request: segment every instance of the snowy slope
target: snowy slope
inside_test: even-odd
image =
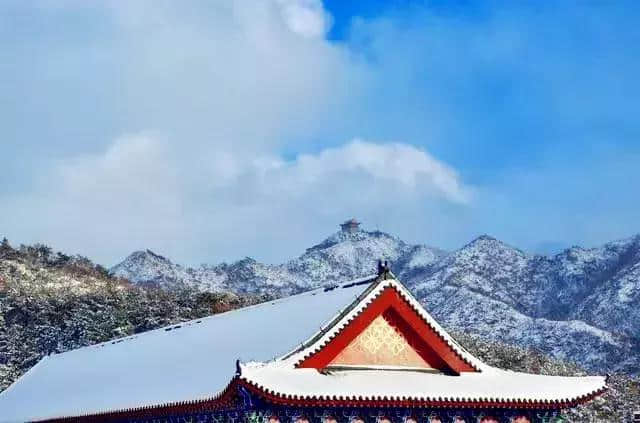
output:
[[[360,230],[352,233],[339,231],[308,250],[303,254],[281,265],[266,265],[249,258],[230,264],[185,268],[149,252],[135,253],[113,268],[111,272],[139,283],[157,283],[167,288],[183,283],[208,291],[254,292],[287,295],[328,283],[347,280],[370,274],[378,258],[390,260],[394,272],[444,325],[450,329],[481,334],[487,337],[541,350],[563,359],[572,359],[591,369],[618,370],[640,372],[640,357],[633,350],[640,347],[640,236],[610,243],[598,248],[573,247],[553,256],[530,255],[485,234],[451,253],[422,245],[411,245],[380,231],[370,232]]]
[[[626,240],[606,244],[600,251],[600,255],[605,258],[599,261],[607,263],[603,270],[599,272],[600,280],[593,289],[588,291],[584,299],[572,311],[571,317],[585,320],[597,326],[624,333],[630,336],[640,337],[640,235]]]
[[[482,236],[422,271],[409,273],[406,282],[425,305],[444,325],[455,330],[480,334],[489,338],[535,348],[562,359],[572,359],[589,368],[639,372],[640,358],[636,352],[639,346],[640,320],[638,309],[640,302],[640,250],[638,237],[607,244],[601,248],[585,249],[574,247],[552,257],[530,255],[488,236]]]

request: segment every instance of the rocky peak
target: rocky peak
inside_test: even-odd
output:
[[[459,250],[473,250],[482,251],[494,255],[501,254],[505,252],[511,254],[513,253],[525,256],[526,254],[521,250],[495,238],[489,235],[483,234],[474,239]]]
[[[528,258],[524,252],[492,237],[487,235],[482,235],[451,254],[445,264],[447,266],[454,266],[464,271],[467,271],[472,268],[477,272],[492,274],[499,272],[506,276],[513,271],[525,266]]]
[[[150,250],[139,250],[132,253],[120,263],[115,266],[111,269],[111,274],[115,276],[125,278],[137,283],[143,283],[165,278],[168,273],[173,274],[177,265],[173,264],[169,259]]]
[[[136,251],[130,254],[127,260],[138,262],[146,262],[150,261],[164,263],[172,263],[169,259],[163,256],[156,253],[149,249],[142,251]]]
[[[401,244],[405,244],[400,239],[381,231],[367,231],[360,229],[349,232],[342,230],[334,233],[321,242],[307,249],[308,252],[327,249],[339,244],[347,243],[360,244],[375,240],[387,240],[394,243]]]

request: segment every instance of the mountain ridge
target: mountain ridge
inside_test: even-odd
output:
[[[593,248],[571,247],[555,255],[529,254],[484,233],[455,251],[448,252],[421,244],[411,244],[384,232],[358,229],[353,231],[337,231],[299,256],[280,264],[263,264],[251,258],[214,265],[202,265],[196,268],[184,267],[150,251],[145,252],[143,261],[126,259],[111,269],[112,274],[143,284],[156,284],[167,289],[184,285],[204,291],[277,295],[289,295],[326,284],[353,279],[374,273],[377,259],[390,260],[394,272],[438,320],[450,329],[475,333],[486,337],[540,350],[562,359],[574,359],[589,369],[640,373],[640,359],[631,353],[640,346],[640,234]]]

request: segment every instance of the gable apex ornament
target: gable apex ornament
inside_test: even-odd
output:
[[[377,277],[383,280],[391,279],[391,272],[390,267],[388,263],[385,259],[384,263],[381,259],[379,259],[377,265]]]

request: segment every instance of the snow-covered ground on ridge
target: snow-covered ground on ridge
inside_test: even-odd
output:
[[[300,256],[280,265],[267,265],[248,258],[229,264],[207,265],[196,268],[186,268],[149,251],[134,253],[110,271],[138,283],[156,283],[166,288],[185,283],[205,291],[225,291],[272,294],[277,296],[288,295],[326,284],[357,278],[374,272],[377,259],[390,260],[393,271],[446,326],[542,350],[560,358],[575,360],[591,369],[640,371],[640,357],[631,351],[640,346],[640,236],[612,242],[597,248],[572,247],[552,256],[531,255],[484,234],[456,251],[448,252],[423,245],[412,245],[384,232],[360,230],[352,233],[339,231],[307,250]]]
[[[23,287],[33,290],[47,291],[52,293],[63,292],[67,294],[81,295],[93,292],[98,287],[103,287],[107,286],[108,282],[101,278],[92,275],[84,274],[80,277],[70,272],[59,269],[47,269],[40,267],[30,266],[18,260],[4,259],[0,259],[0,288],[6,278],[21,279]],[[126,285],[116,284],[111,284],[111,289],[121,290],[126,289]]]

